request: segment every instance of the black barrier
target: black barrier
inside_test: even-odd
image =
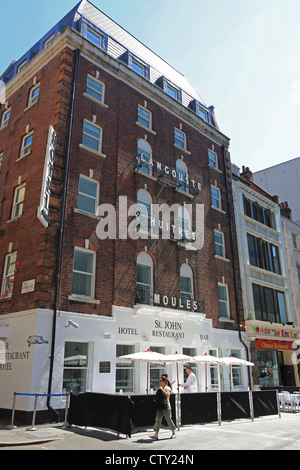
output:
[[[251,413],[249,396],[249,392],[222,392],[221,395],[221,417],[223,421],[230,420],[246,418],[251,418]]]
[[[277,397],[277,392],[273,390],[274,391],[256,391],[252,393],[253,397],[254,417],[257,417],[277,414],[279,413]]]
[[[154,405],[155,395],[142,395],[131,396],[131,399],[134,405],[132,412],[132,423],[134,427],[150,427],[154,425],[156,412]],[[174,394],[170,396],[170,401],[172,412],[172,418],[174,423],[176,423],[175,402],[175,396]],[[163,419],[163,424],[165,421]]]
[[[134,427],[152,427],[155,421],[155,410],[154,403],[155,395],[139,395],[129,397],[125,395],[111,395],[91,393],[85,393],[80,395],[71,395],[68,422],[72,425],[99,427],[114,430],[120,433],[130,436]],[[238,392],[206,393],[184,394],[180,396],[181,403],[180,410],[181,425],[209,423],[216,421],[222,421],[256,417],[279,414],[277,392],[273,391]],[[175,401],[175,393],[170,398],[173,420],[176,424]]]
[[[181,425],[189,424],[206,423],[216,421],[218,420],[217,411],[217,393],[194,393],[190,394],[189,393],[185,394],[182,394],[180,398],[181,400]]]
[[[101,427],[113,430],[126,435],[131,436],[132,427],[131,418],[134,404],[129,396],[112,395],[89,393],[83,393],[85,394],[75,395],[71,394],[68,424],[72,424],[82,426]]]

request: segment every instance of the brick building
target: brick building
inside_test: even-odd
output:
[[[242,172],[233,164],[233,189],[238,243],[239,249],[241,279],[245,314],[246,336],[250,354],[250,360],[255,364],[252,369],[252,382],[254,388],[262,387],[299,386],[299,376],[297,364],[295,357],[295,341],[299,342],[300,332],[293,306],[293,291],[291,287],[291,270],[286,254],[287,227],[282,226],[281,209],[278,203],[278,196],[272,196],[253,181],[253,174],[248,167],[243,167]]]
[[[5,82],[6,101],[1,106],[0,155],[0,264],[2,271],[0,308],[1,372],[1,410],[10,409],[13,391],[52,393],[92,391],[107,393],[123,392],[145,393],[145,366],[120,361],[116,358],[123,354],[150,348],[166,354],[178,351],[191,355],[207,352],[219,356],[231,354],[244,358],[246,348],[239,330],[242,319],[242,306],[231,182],[229,140],[218,128],[213,107],[208,107],[183,75],[146,47],[88,2],[83,0],[18,61],[12,63],[0,78]],[[229,388],[227,367],[220,370],[211,366],[210,386],[212,390]],[[177,205],[168,222],[152,212],[155,205]],[[234,367],[234,386],[248,388],[247,372]],[[57,397],[40,402],[40,409],[63,408],[63,399]],[[21,397],[16,408],[25,411],[33,410],[31,398]],[[155,389],[162,367],[152,365],[151,370],[151,387]],[[204,390],[204,368],[196,365],[199,390]],[[162,238],[163,229],[169,230],[168,237]],[[197,209],[202,217],[198,229]],[[172,377],[173,365],[165,369]]]

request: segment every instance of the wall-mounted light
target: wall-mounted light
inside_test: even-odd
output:
[[[111,334],[109,333],[104,333],[104,339],[111,339]]]
[[[65,326],[65,328],[69,328],[71,326],[77,329],[79,326],[79,325],[71,320],[68,320],[68,322]]]

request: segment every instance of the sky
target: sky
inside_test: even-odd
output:
[[[139,40],[186,76],[208,106],[213,105],[220,131],[230,138],[231,161],[240,167],[247,166],[254,172],[299,157],[300,133],[300,0],[152,0],[148,2],[141,0],[92,0],[93,4]],[[46,2],[39,0],[0,0],[0,16],[1,20],[0,37],[0,75],[13,60],[17,60],[79,2],[71,0],[53,0]]]

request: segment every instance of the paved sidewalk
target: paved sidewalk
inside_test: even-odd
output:
[[[107,429],[73,426],[69,428],[64,428],[63,423],[58,424],[36,425],[37,431],[28,430],[29,426],[19,427],[12,430],[7,427],[9,423],[0,422],[0,450],[41,450],[100,450],[108,452],[120,451],[129,452],[147,451],[153,454],[168,451],[231,450],[300,450],[300,413],[282,413],[281,418],[277,415],[258,418],[253,421],[249,420],[224,421],[220,427],[217,422],[200,425],[183,426],[174,441],[170,439],[171,432],[166,428],[161,429],[158,441],[154,441],[148,437],[154,432],[150,429],[137,430],[128,440],[123,434],[118,438],[116,433]]]

